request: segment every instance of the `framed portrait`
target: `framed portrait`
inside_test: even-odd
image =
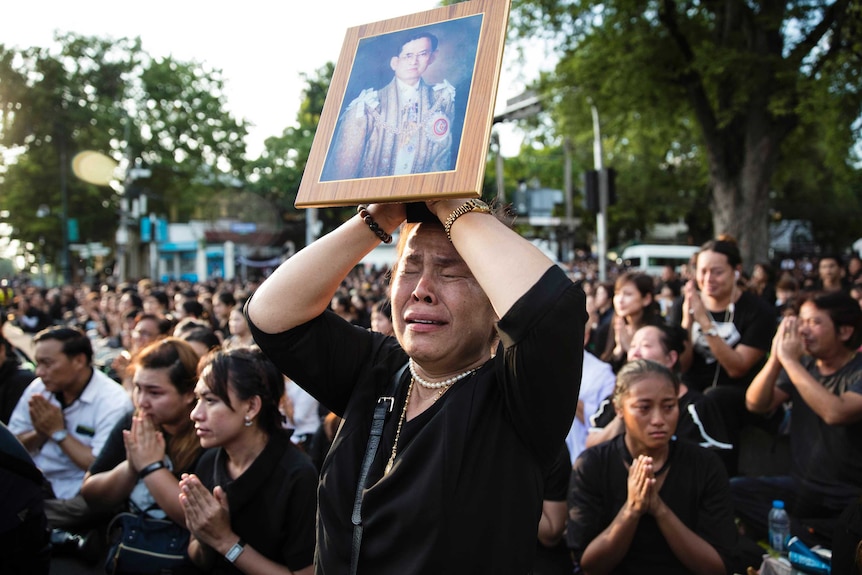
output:
[[[511,0],[472,0],[449,6],[348,29],[332,79],[295,204],[299,208],[389,202],[420,202],[432,198],[479,197],[481,193]]]

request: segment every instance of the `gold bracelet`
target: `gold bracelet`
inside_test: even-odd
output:
[[[449,240],[451,243],[452,239],[450,233],[451,227],[458,218],[467,213],[474,212],[489,214],[491,211],[490,207],[483,201],[476,199],[470,199],[451,212],[444,224],[444,229]]]
[[[382,242],[388,244],[392,242],[393,238],[389,233],[385,232],[373,218],[371,214],[367,211],[368,206],[364,204],[357,205],[357,212],[359,215],[368,226]]]

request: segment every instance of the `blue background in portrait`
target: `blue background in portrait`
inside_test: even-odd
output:
[[[453,162],[459,155],[465,115],[474,72],[483,16],[478,14],[468,17],[444,21],[433,24],[360,39],[339,114],[339,121],[346,107],[364,90],[370,88],[381,89],[392,81],[394,73],[390,65],[391,58],[398,55],[405,36],[421,32],[429,32],[438,38],[438,50],[434,60],[422,77],[430,86],[446,80],[456,89],[454,116],[452,120],[452,154]]]

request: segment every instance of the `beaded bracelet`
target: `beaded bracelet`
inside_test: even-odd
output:
[[[367,209],[368,206],[364,204],[357,205],[357,212],[358,214],[368,226],[382,242],[388,244],[392,242],[393,238],[389,233],[385,232],[373,218]]]

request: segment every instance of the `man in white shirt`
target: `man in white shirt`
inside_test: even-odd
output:
[[[65,327],[53,327],[39,332],[34,339],[37,378],[25,390],[13,411],[8,427],[25,446],[51,485],[54,498],[46,500],[46,514],[51,527],[68,530],[87,523],[93,516],[93,510],[87,506],[79,492],[84,475],[105,443],[111,430],[120,418],[133,408],[131,398],[121,385],[92,367],[93,350],[89,339],[81,330]]]

